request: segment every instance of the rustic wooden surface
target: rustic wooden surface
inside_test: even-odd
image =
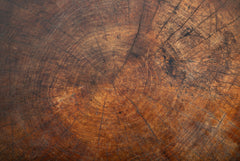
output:
[[[190,160],[240,160],[240,44],[240,0],[41,0],[0,0],[1,43],[0,68],[0,160],[96,160]]]

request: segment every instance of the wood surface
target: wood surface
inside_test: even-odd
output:
[[[98,161],[105,160],[147,160],[151,161],[184,160],[192,161],[203,160],[215,161],[240,160],[240,18],[240,0],[235,0],[0,0],[0,135],[0,160],[4,161],[11,160],[21,161],[32,160],[40,161],[47,160],[51,161],[90,160]]]

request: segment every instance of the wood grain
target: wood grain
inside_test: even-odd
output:
[[[216,160],[223,161],[240,159],[240,22],[240,0],[46,0],[42,1],[34,0],[0,0],[0,39],[1,43],[0,68],[0,160],[96,160],[187,160],[191,161],[204,160]]]

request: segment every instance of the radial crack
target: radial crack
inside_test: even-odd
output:
[[[151,127],[147,121],[140,112],[138,107],[129,97],[125,96],[135,108],[137,113],[138,113],[138,115],[142,118],[149,129],[154,137],[155,137],[156,140],[159,141],[158,138]]]
[[[130,50],[130,54],[132,52],[133,48],[140,33],[142,21],[145,8],[145,0],[144,0],[143,5],[142,11],[138,25],[138,29],[132,44]]]

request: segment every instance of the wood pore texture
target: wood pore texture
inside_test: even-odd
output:
[[[0,118],[0,161],[24,161],[31,160],[42,161],[46,160],[53,161],[119,161],[123,160],[158,161],[196,161],[200,160],[209,161],[240,161],[240,18],[240,0],[234,0],[0,0]]]

